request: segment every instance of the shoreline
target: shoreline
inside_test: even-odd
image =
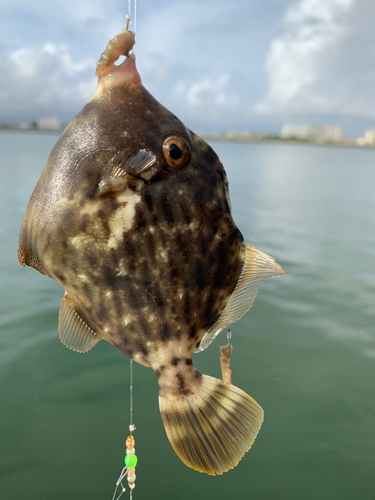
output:
[[[219,134],[207,134],[198,132],[197,134],[203,139],[207,141],[235,142],[242,143],[257,143],[264,142],[282,144],[312,145],[316,146],[349,147],[364,149],[374,149],[374,146],[368,145],[361,145],[350,139],[339,141],[315,141],[302,139],[288,138],[282,138],[278,136],[267,135],[261,136],[251,135],[244,137],[240,135],[227,136]]]
[[[374,149],[375,145],[361,145],[350,139],[341,141],[315,141],[302,139],[288,138],[282,138],[278,136],[268,135],[250,135],[234,134],[229,136],[225,134],[214,134],[195,132],[198,136],[207,141],[233,142],[244,143],[264,143],[262,142],[284,144],[312,145],[316,146],[349,147],[363,149]],[[62,133],[66,127],[57,130],[45,129],[36,129],[4,128],[0,128],[0,132],[33,133],[62,134]]]

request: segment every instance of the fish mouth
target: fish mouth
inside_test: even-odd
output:
[[[98,186],[98,193],[99,197],[104,197],[108,195],[112,196],[125,190],[129,185],[134,184],[132,185],[139,184],[146,184],[146,181],[140,177],[130,176],[132,175],[127,175],[121,179],[112,179],[106,182],[101,181]]]

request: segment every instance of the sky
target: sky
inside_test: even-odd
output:
[[[136,49],[137,64],[144,86],[165,106],[173,112],[191,129],[204,132],[241,131],[278,133],[283,123],[302,124],[337,124],[343,126],[345,137],[356,137],[375,124],[375,0],[182,0],[137,0]],[[93,94],[96,88],[95,65],[108,40],[123,29],[128,8],[127,0],[2,0],[0,8],[0,122],[30,121],[55,116],[64,122],[69,122]]]

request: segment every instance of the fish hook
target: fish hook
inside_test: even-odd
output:
[[[126,16],[126,23],[125,28],[128,32],[129,30],[130,20],[130,16],[128,13]]]

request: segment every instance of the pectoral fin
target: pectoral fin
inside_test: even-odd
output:
[[[274,259],[251,245],[245,244],[245,257],[242,272],[235,288],[224,310],[218,319],[210,329],[205,334],[196,352],[201,352],[209,346],[220,332],[222,330],[242,317],[251,307],[255,299],[261,284],[267,279],[276,276],[287,274]]]
[[[140,150],[139,152],[129,157],[124,151],[119,151],[108,163],[104,169],[99,184],[99,193],[100,195],[123,190],[126,186],[126,184],[130,177],[137,177],[142,172],[150,167],[155,163],[156,159],[154,154],[145,150]]]
[[[66,293],[60,306],[58,332],[60,340],[64,346],[76,352],[83,353],[87,352],[97,344],[100,338],[82,319],[73,307]]]
[[[154,164],[156,160],[156,156],[152,153],[146,150],[141,150],[134,155],[130,157],[125,166],[125,169],[128,175],[136,176],[150,167]]]

